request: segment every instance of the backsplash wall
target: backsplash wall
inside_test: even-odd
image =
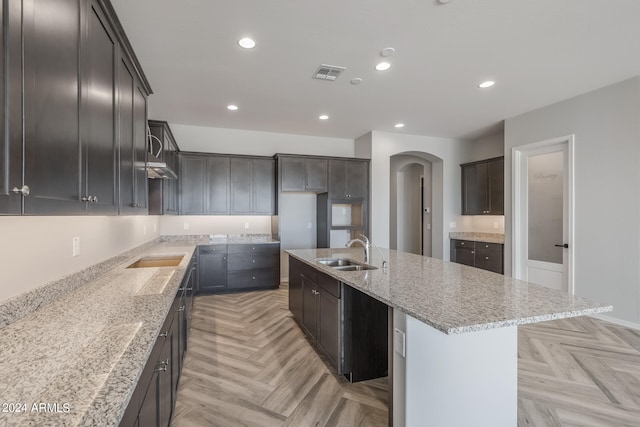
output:
[[[0,234],[2,241],[0,245],[0,257],[2,261],[0,271],[0,302],[73,273],[115,256],[157,238],[160,233],[159,218],[155,216],[68,216],[62,217],[40,216],[9,216],[0,218]],[[78,256],[72,257],[72,240],[75,236],[80,238],[80,251]]]
[[[199,235],[220,234],[272,234],[271,220],[272,216],[198,216],[194,215],[176,216],[167,216],[160,217],[160,235],[186,235],[195,234]]]

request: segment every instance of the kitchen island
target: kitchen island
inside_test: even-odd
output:
[[[368,263],[378,269],[355,271],[342,271],[320,263],[318,259],[341,258],[364,263],[363,249],[359,248],[338,249],[287,250],[290,256],[387,305],[392,319],[389,337],[393,357],[389,357],[390,389],[390,421],[397,426],[469,426],[516,426],[517,420],[517,325],[612,311],[612,307],[543,287],[467,266],[392,250],[372,251],[372,260]],[[382,269],[382,254],[389,267]]]

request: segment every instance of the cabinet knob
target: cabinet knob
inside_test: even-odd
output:
[[[471,251],[471,254],[474,254],[474,251]]]
[[[486,256],[485,259],[488,260],[489,258],[490,257]]]
[[[461,242],[461,245],[463,246],[466,244],[463,242]]]
[[[257,277],[253,276],[252,279],[255,280],[256,278]]]
[[[16,194],[21,194],[21,195],[26,197],[27,196],[30,194],[30,189],[27,185],[23,185],[21,188],[14,187],[11,191]]]
[[[255,263],[255,259],[251,261],[253,262],[251,263]]]
[[[80,199],[84,202],[90,202],[91,200],[91,198],[89,197],[85,197],[87,196],[83,197]]]
[[[177,311],[177,312],[181,312],[185,311],[185,306],[182,306],[178,308]]]

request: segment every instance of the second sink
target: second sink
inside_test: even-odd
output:
[[[370,270],[377,269],[377,267],[353,261],[348,259],[342,258],[321,258],[316,260],[318,262],[334,269],[342,271],[353,271]]]

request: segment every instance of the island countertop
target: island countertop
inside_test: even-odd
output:
[[[342,248],[334,249],[286,250],[289,255],[346,284],[447,334],[457,334],[612,311],[613,307],[559,291],[468,266],[388,249],[372,249],[370,264],[379,268],[374,270],[350,271],[340,271],[319,263],[318,258],[345,258],[364,263],[364,252],[362,248]],[[389,266],[382,270],[382,253]]]

